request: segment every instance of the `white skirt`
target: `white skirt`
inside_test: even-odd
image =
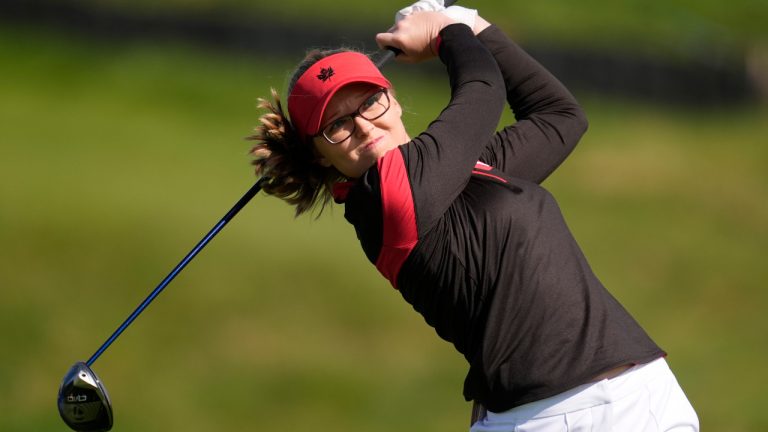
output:
[[[605,431],[628,432],[674,431],[699,432],[699,422],[695,412],[664,358],[660,358],[647,364],[635,366],[613,378],[579,386],[555,396],[519,406],[501,413],[488,412],[471,427],[470,432],[601,432]]]

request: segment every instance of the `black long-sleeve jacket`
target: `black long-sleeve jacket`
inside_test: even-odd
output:
[[[466,400],[476,400],[495,413],[560,393],[588,381],[603,372],[628,363],[644,363],[665,354],[596,278],[569,230],[553,197],[539,185],[568,155],[586,129],[585,115],[573,97],[557,80],[493,25],[476,37],[466,25],[447,26],[440,34],[439,57],[447,68],[451,89],[450,102],[428,129],[408,143],[389,152],[353,184],[338,189],[336,200],[345,203],[345,217],[354,227],[368,258],[436,332],[461,352],[470,364],[463,391]],[[505,99],[516,115],[516,123],[496,132]]]

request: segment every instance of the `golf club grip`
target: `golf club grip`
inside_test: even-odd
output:
[[[221,231],[224,227],[261,189],[263,184],[270,180],[266,177],[261,177],[236,203],[220,220],[176,266],[133,312],[86,362],[86,364],[89,368],[99,357],[146,308],[165,288],[198,253],[206,246],[211,239]]]
[[[398,55],[402,54],[402,50],[391,46],[386,48],[374,61],[377,67],[380,69],[390,61]],[[455,4],[457,0],[447,0],[443,3],[446,8]]]

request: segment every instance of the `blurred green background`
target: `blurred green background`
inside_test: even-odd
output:
[[[281,89],[298,57],[264,57],[202,47],[179,40],[123,40],[69,32],[57,27],[0,20],[0,393],[0,431],[67,431],[55,408],[57,387],[69,366],[89,356],[255,180],[249,166],[247,137],[257,120],[256,100],[274,86]],[[261,194],[227,227],[93,366],[111,391],[117,431],[322,430],[335,431],[466,431],[470,407],[460,396],[466,366],[460,356],[434,334],[366,260],[339,206],[314,219],[294,219],[291,207]],[[692,107],[624,99],[574,88],[590,117],[590,129],[573,155],[545,184],[558,198],[566,218],[599,277],[669,354],[669,361],[699,414],[705,431],[767,431],[768,343],[766,250],[768,245],[768,108],[761,102]],[[620,50],[626,45],[664,57],[690,55],[692,47],[723,46],[734,56],[766,51],[768,5],[761,1],[652,2],[466,2],[521,41]],[[343,27],[350,17],[376,31],[387,28],[395,6],[387,3],[285,1],[269,5],[240,1],[177,0],[161,4],[112,0],[100,5],[145,14],[180,14],[227,8],[256,21],[277,16]],[[447,99],[444,77],[410,73],[407,66],[391,65],[387,69],[407,110],[407,126],[414,133],[427,125]]]

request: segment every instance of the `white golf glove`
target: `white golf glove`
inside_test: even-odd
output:
[[[444,4],[444,0],[419,0],[409,6],[398,11],[396,15],[396,23],[402,19],[406,16],[414,12],[423,11],[441,11],[445,10]]]
[[[444,0],[420,0],[397,12],[395,22],[399,21],[411,13],[421,11],[433,11],[440,12],[457,22],[467,25],[471,28],[474,28],[475,20],[477,16],[477,10],[456,6],[451,6],[445,9]]]

